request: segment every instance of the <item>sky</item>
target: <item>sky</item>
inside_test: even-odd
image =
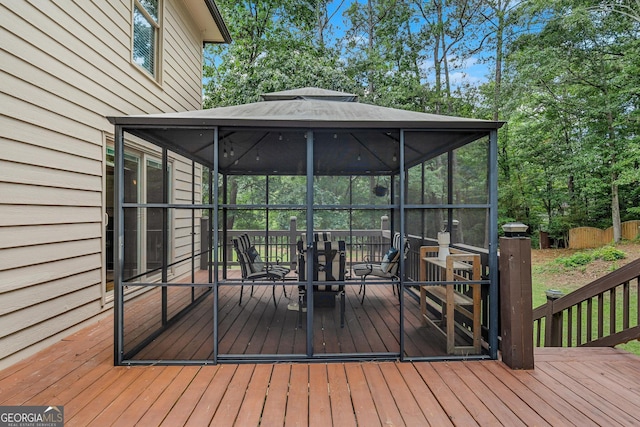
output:
[[[450,73],[451,82],[454,88],[464,83],[475,85],[479,85],[488,81],[488,76],[490,72],[487,66],[486,62],[481,61],[479,57],[473,57],[467,59],[458,67]],[[343,36],[346,29],[345,18],[343,18],[343,14],[353,2],[358,2],[366,5],[367,0],[333,0],[329,6],[329,12],[332,17],[331,22],[334,37],[339,38]],[[454,63],[451,57],[449,62],[450,66]],[[428,75],[432,77],[433,73],[426,73]],[[429,83],[434,83],[434,81],[429,81]]]

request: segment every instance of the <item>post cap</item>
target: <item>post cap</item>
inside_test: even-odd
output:
[[[506,237],[526,237],[526,232],[529,227],[521,222],[517,222],[515,223],[508,223],[503,225],[502,227]]]
[[[560,298],[564,295],[562,291],[554,289],[549,289],[545,291],[546,297],[549,299],[555,299],[553,300]]]

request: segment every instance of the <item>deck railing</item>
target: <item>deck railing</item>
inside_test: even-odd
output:
[[[262,257],[271,262],[278,262],[289,266],[295,270],[297,259],[297,242],[307,230],[297,228],[297,220],[293,217],[287,230],[271,230],[267,233],[263,230],[245,230],[237,229],[227,231],[227,238],[220,237],[225,252],[219,254],[221,259],[225,259],[227,267],[239,266],[235,256],[231,240],[234,237],[244,233],[248,234],[251,240]],[[382,216],[379,228],[375,229],[327,230],[315,230],[315,232],[330,232],[333,240],[344,240],[347,245],[347,266],[368,260],[373,262],[381,261],[384,255],[389,248],[392,239],[388,217]],[[423,245],[437,245],[437,240],[408,235],[408,239],[411,247],[405,263],[407,269],[406,275],[409,280],[418,280],[419,260],[419,248]],[[454,247],[473,253],[479,253],[481,256],[483,280],[488,277],[488,251],[466,245],[453,244]],[[204,238],[202,243],[202,253],[207,253],[208,243]],[[202,229],[208,228],[206,217],[202,224]],[[206,268],[206,259],[203,258],[202,268]]]
[[[297,244],[306,230],[285,230],[269,231],[268,235],[262,230],[234,230],[229,232],[229,237],[225,243],[226,258],[228,266],[238,265],[230,238],[246,233],[254,244],[257,250],[266,260],[288,265],[294,268],[297,261]],[[388,231],[372,229],[374,230],[315,230],[319,233],[326,232],[331,233],[332,240],[344,240],[347,244],[347,265],[360,262],[366,259],[373,260],[381,260],[384,254],[388,249],[391,241]]]
[[[535,345],[548,347],[561,346],[571,347],[576,346],[605,346],[610,347],[640,338],[640,325],[639,321],[640,303],[638,296],[640,289],[640,258],[616,270],[565,296],[558,297],[552,293],[547,293],[547,303],[535,309],[533,313]]]

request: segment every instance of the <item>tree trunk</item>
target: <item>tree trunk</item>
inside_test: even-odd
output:
[[[229,204],[233,205],[237,204],[238,187],[237,180],[232,177],[229,180],[230,187],[229,196]],[[234,223],[235,219],[235,215],[232,214],[227,216],[227,230],[233,230]]]
[[[318,47],[324,48],[324,30],[326,23],[324,12],[322,9],[321,1],[316,4],[316,14],[317,36]]]
[[[445,81],[444,95],[446,99],[443,103],[446,103],[446,111],[448,114],[452,114],[451,91],[450,78],[449,73],[447,57],[447,53],[445,36],[444,25],[442,14],[442,9],[440,6],[438,20],[439,18],[439,25],[442,29],[440,37],[442,37],[440,41],[442,46],[443,58],[442,57],[443,65],[443,69]]]
[[[611,204],[614,241],[615,243],[619,243],[621,239],[621,223],[619,201],[619,197],[617,181],[617,174],[614,172],[612,175],[612,184],[611,188],[612,194],[612,200]]]
[[[619,243],[621,239],[621,220],[620,216],[619,193],[617,181],[618,179],[618,174],[615,169],[616,167],[616,162],[617,158],[615,150],[612,150],[611,155],[611,198],[612,220],[614,239],[614,243]],[[613,148],[614,147],[615,131],[613,123],[614,121],[613,115],[610,110],[607,114],[609,146]]]
[[[499,120],[500,103],[501,95],[501,79],[502,69],[503,47],[504,17],[504,13],[500,6],[497,8],[498,24],[496,34],[496,53],[495,76],[494,98],[493,115],[493,120],[495,121]]]
[[[442,31],[441,23],[442,21],[442,5],[440,0],[434,2],[436,10],[438,26],[437,32],[433,35],[434,39],[433,50],[433,55],[435,78],[436,106],[436,114],[442,114],[442,85],[441,76],[442,72],[441,68],[440,49],[440,35]]]
[[[368,56],[369,58],[373,57],[375,29],[374,26],[374,10],[372,0],[368,0],[368,26],[367,30],[368,36]],[[375,95],[376,87],[374,83],[374,77],[373,66],[370,65],[370,68],[368,74],[368,80],[369,90],[373,100],[375,100]]]

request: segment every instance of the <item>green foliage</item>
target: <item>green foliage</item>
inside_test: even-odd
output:
[[[501,204],[514,216],[536,205],[543,208],[551,229],[558,234],[575,225],[606,227],[617,221],[611,208],[612,204],[620,206],[621,220],[630,219],[639,203],[638,190],[640,155],[638,151],[638,103],[637,88],[640,83],[638,71],[638,22],[605,8],[593,7],[593,2],[559,0],[528,3],[529,14],[546,17],[542,31],[522,35],[511,48],[507,70],[510,100],[507,105],[510,129],[508,141],[501,140],[501,171],[508,182]]]
[[[466,0],[414,2],[383,0],[344,3],[306,0],[248,1],[217,0],[234,41],[229,45],[208,45],[205,51],[205,107],[256,102],[262,93],[308,86],[314,86],[359,94],[361,101],[402,109],[489,119],[497,117],[508,122],[499,132],[499,215],[501,219],[527,223],[533,236],[542,228],[554,239],[565,239],[570,227],[581,226],[607,227],[617,221],[610,206],[619,204],[621,221],[637,218],[640,213],[640,68],[640,22],[635,18],[640,14],[619,2],[584,0],[487,1],[473,2]],[[486,156],[478,146],[457,152],[457,187],[453,196],[459,203],[483,203],[486,171],[482,170]],[[443,203],[448,196],[446,185],[446,159],[444,155],[425,164],[425,169],[411,168],[408,180],[408,199],[413,203]],[[489,82],[478,86],[469,81],[453,82],[457,67],[466,60],[480,60],[490,65]],[[269,216],[269,222],[286,223],[289,213],[279,212]],[[297,190],[282,193],[282,199],[298,200],[305,195]],[[318,189],[318,198],[328,203],[336,194]],[[253,214],[238,212],[237,220],[250,222]],[[474,227],[474,238],[481,239],[482,227]],[[338,21],[342,27],[339,35],[333,31]],[[248,183],[238,190],[252,192]],[[424,178],[424,190],[416,183]],[[274,183],[269,192],[279,191]]]
[[[561,257],[556,259],[555,262],[567,268],[574,268],[586,265],[593,261],[594,259],[591,253],[587,252],[579,252],[567,257]]]
[[[568,269],[571,269],[584,266],[597,259],[608,261],[613,261],[626,258],[626,254],[612,246],[607,246],[586,252],[578,252],[570,256],[557,258],[554,262],[563,266]]]
[[[224,12],[234,41],[231,45],[208,45],[205,54],[205,107],[232,105],[259,101],[259,94],[301,87],[314,86],[350,92],[357,89],[341,70],[338,53],[324,44],[321,30],[315,27],[316,7],[320,7],[322,2],[315,4],[288,0],[243,2],[220,0],[216,2]]]
[[[606,246],[601,248],[595,249],[592,253],[593,259],[600,259],[606,261],[613,261],[622,259],[626,258],[626,254],[623,251],[619,250],[612,246]]]

